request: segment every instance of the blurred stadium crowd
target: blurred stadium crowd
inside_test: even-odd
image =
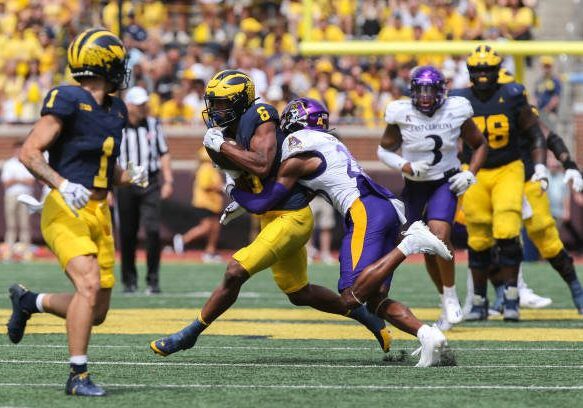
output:
[[[373,41],[502,40],[506,39],[529,40],[537,23],[534,0],[313,0],[313,26],[309,34],[302,24],[302,0],[263,1],[203,0],[195,1],[123,1],[123,38],[129,50],[132,75],[130,86],[139,85],[151,92],[150,112],[167,124],[201,124],[204,85],[213,73],[225,66],[236,66],[252,76],[259,96],[280,108],[296,94],[323,100],[330,110],[332,123],[374,126],[380,123],[387,103],[406,94],[409,70],[417,64],[439,65],[455,87],[467,84],[464,58],[423,55],[416,56],[398,55],[379,58],[340,57],[304,58],[298,55],[298,42],[303,39],[337,41],[352,39],[369,39]],[[43,96],[52,86],[70,80],[66,71],[66,44],[86,26],[103,25],[115,32],[119,31],[117,1],[31,0],[2,0],[0,4],[0,96],[3,102],[0,117],[1,123],[31,123],[38,117]]]

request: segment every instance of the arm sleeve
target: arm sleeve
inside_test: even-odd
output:
[[[557,160],[561,162],[565,170],[566,169],[574,169],[578,170],[577,164],[571,159],[569,151],[562,138],[558,135],[553,132],[551,132],[546,140],[547,144],[547,148],[553,153]]]
[[[243,207],[249,212],[257,214],[261,214],[272,208],[283,199],[289,195],[290,191],[286,187],[279,183],[270,181],[264,185],[263,189],[260,193],[256,194],[243,191],[237,188],[233,189],[231,193],[232,197]]]
[[[56,116],[64,121],[73,115],[76,111],[75,97],[63,87],[57,87],[48,92],[43,102],[43,106],[41,112],[41,116],[50,115]]]

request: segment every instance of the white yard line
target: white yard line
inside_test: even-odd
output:
[[[311,351],[378,351],[378,347],[306,347],[294,347],[284,346],[280,347],[246,346],[196,346],[193,351],[197,349],[250,350],[288,350]],[[455,351],[548,351],[583,351],[583,347],[511,347],[452,347],[451,349]],[[17,348],[54,348],[59,349],[69,347],[66,345],[36,344],[20,344],[16,346],[11,344],[0,344],[0,347]],[[91,344],[90,349],[147,349],[147,346],[137,345],[99,345]],[[398,351],[402,349],[407,350],[413,350],[417,347],[399,347],[392,351]]]
[[[577,390],[583,390],[583,385],[565,386],[530,386],[508,385],[351,385],[345,384],[339,385],[313,384],[301,384],[291,385],[269,384],[260,385],[246,384],[143,384],[139,383],[135,384],[122,384],[115,383],[111,384],[102,384],[104,387],[121,388],[175,389],[211,388],[234,389],[280,389],[325,390],[329,389],[336,390],[423,390],[449,390],[453,389],[464,390],[520,390],[535,391],[552,390],[556,391]],[[49,387],[62,388],[62,384],[58,383],[0,383],[0,387]]]
[[[407,366],[392,364],[325,364],[317,363],[311,364],[307,363],[301,364],[279,363],[201,363],[179,362],[143,362],[121,361],[91,361],[90,365],[121,366],[147,366],[170,367],[229,367],[252,368],[313,368],[336,369],[370,369],[368,368],[398,369],[417,368],[412,366]],[[492,365],[482,365],[454,366],[451,368],[468,370],[479,369],[522,368],[537,369],[583,369],[583,365],[536,365],[514,364],[496,364]],[[60,365],[69,364],[68,361],[60,360],[0,360],[0,364],[29,364]]]

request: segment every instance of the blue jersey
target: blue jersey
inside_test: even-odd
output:
[[[258,126],[264,123],[271,121],[275,122],[277,147],[276,155],[269,175],[264,179],[260,180],[262,184],[271,179],[276,177],[281,162],[282,146],[285,136],[279,126],[279,116],[277,111],[273,106],[263,103],[258,103],[251,106],[240,118],[235,137],[236,142],[246,150],[250,150],[251,140]],[[284,200],[275,206],[272,210],[293,210],[303,208],[308,205],[312,195],[303,187],[296,183],[291,194]]]
[[[53,115],[59,118],[63,124],[62,132],[48,150],[49,154],[49,165],[63,177],[75,183],[79,183],[89,189],[99,188],[106,189],[111,189],[114,170],[117,158],[119,156],[123,130],[127,121],[127,108],[121,99],[110,96],[106,97],[106,106],[98,105],[90,92],[79,86],[61,86],[53,89],[48,93],[44,101],[41,116],[48,115]]]
[[[474,113],[473,119],[477,126],[487,139],[489,147],[487,158],[483,168],[496,168],[521,158],[520,149],[521,130],[519,118],[523,109],[529,109],[525,89],[522,85],[515,83],[508,83],[500,86],[496,92],[486,101],[480,100],[473,92],[471,88],[457,89],[450,91],[448,95],[453,96],[462,96],[469,100],[472,106]],[[464,145],[464,160],[466,163],[471,154],[470,146]]]

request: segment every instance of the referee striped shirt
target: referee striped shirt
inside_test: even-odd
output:
[[[129,124],[124,130],[120,151],[119,163],[122,168],[127,168],[128,163],[132,162],[136,165],[144,166],[148,169],[149,175],[155,175],[160,169],[160,157],[169,152],[165,138],[158,120],[152,117],[148,117],[141,122],[136,126]]]

